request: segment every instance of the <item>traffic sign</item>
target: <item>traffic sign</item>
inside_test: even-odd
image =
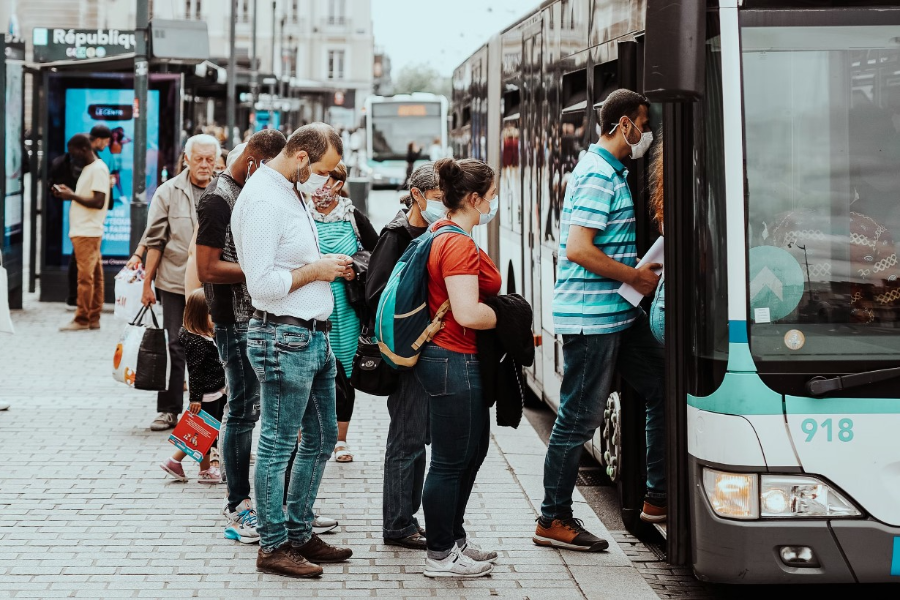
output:
[[[785,317],[796,309],[804,293],[805,281],[804,272],[797,260],[786,250],[773,246],[760,246],[749,249],[749,294],[752,314],[759,314],[755,311],[768,309],[768,316],[771,321],[776,321]]]

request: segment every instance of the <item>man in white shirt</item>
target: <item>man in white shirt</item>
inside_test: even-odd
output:
[[[309,193],[324,185],[341,158],[343,146],[340,136],[329,125],[314,123],[294,131],[280,155],[260,167],[247,182],[233,208],[231,226],[239,263],[242,267],[255,312],[248,329],[247,356],[260,382],[261,433],[256,465],[257,528],[260,538],[257,570],[295,577],[317,577],[324,571],[316,563],[345,561],[353,551],[328,545],[312,531],[314,516],[312,509],[326,463],[337,440],[335,397],[336,361],[328,343],[329,317],[334,309],[330,283],[339,277],[352,278],[352,260],[346,255],[320,255],[316,227],[298,190]],[[287,515],[283,509],[285,472],[300,429],[303,438],[293,466],[287,497]]]
[[[68,149],[74,163],[84,165],[74,191],[64,184],[53,186],[54,193],[64,200],[72,200],[69,215],[69,233],[78,267],[76,313],[73,321],[61,327],[59,331],[82,331],[100,328],[100,318],[104,295],[104,278],[101,253],[101,246],[104,224],[107,212],[110,186],[109,171],[104,162],[95,156],[88,135],[78,134],[69,139]]]

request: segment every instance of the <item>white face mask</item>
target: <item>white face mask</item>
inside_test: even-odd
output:
[[[480,215],[479,220],[479,225],[485,225],[489,223],[496,215],[498,211],[499,207],[499,199],[496,195],[490,202],[490,208],[488,213],[483,213],[479,210]]]
[[[447,210],[441,201],[429,199],[422,194],[421,195],[426,201],[426,207],[423,211],[419,202],[418,202],[413,195],[412,201],[416,203],[420,210],[420,213],[428,225],[430,225],[446,217]]]
[[[315,173],[311,173],[307,181],[302,183],[298,182],[297,185],[297,189],[304,194],[314,194],[319,188],[323,187],[328,180],[328,175],[320,175]]]
[[[642,158],[651,145],[653,140],[653,135],[652,131],[644,132],[641,135],[641,139],[635,144],[631,144],[625,136],[624,129],[622,131],[623,138],[630,147],[631,149],[631,159],[637,159]],[[633,127],[637,129],[636,125],[629,119]]]

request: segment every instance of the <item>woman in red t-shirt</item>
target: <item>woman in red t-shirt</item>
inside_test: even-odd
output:
[[[478,471],[488,451],[490,422],[488,409],[483,399],[477,351],[476,331],[496,328],[495,312],[481,301],[485,297],[498,295],[501,285],[501,274],[487,254],[480,251],[471,236],[474,226],[487,223],[497,214],[498,202],[493,170],[482,161],[443,159],[434,163],[448,216],[432,225],[432,231],[453,223],[470,235],[447,232],[434,238],[428,263],[429,311],[433,315],[448,298],[451,307],[444,320],[443,329],[423,348],[414,372],[429,397],[429,414],[432,445],[431,464],[424,484],[423,503],[426,524],[427,554],[424,575],[432,577],[472,577],[489,574],[498,553],[483,551],[469,541],[463,525],[466,506]]]

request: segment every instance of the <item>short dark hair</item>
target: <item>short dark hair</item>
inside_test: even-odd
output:
[[[482,161],[470,158],[458,160],[451,158],[438,159],[434,164],[434,170],[437,174],[439,187],[443,195],[442,202],[449,210],[454,211],[460,208],[464,199],[468,194],[473,192],[483,196],[489,192],[494,180],[494,172],[492,168]]]
[[[610,130],[618,123],[623,116],[627,117],[633,122],[638,117],[641,106],[645,106],[649,111],[650,102],[646,97],[633,91],[625,89],[620,89],[611,93],[603,103],[600,113],[600,123],[602,135],[606,136],[610,134]]]
[[[283,151],[288,155],[293,155],[301,151],[307,152],[311,163],[319,162],[328,151],[329,147],[334,149],[339,155],[343,155],[343,145],[340,135],[328,124],[316,122],[301,127],[294,131],[287,141]]]
[[[246,151],[259,160],[267,160],[275,157],[283,150],[287,142],[283,133],[279,130],[270,128],[259,131],[252,135],[247,143]]]
[[[110,128],[102,124],[98,124],[93,127],[90,131],[90,139],[110,139],[112,135]]]
[[[68,141],[67,146],[70,151],[74,149],[91,151],[91,142],[88,135],[81,133],[73,135]]]

